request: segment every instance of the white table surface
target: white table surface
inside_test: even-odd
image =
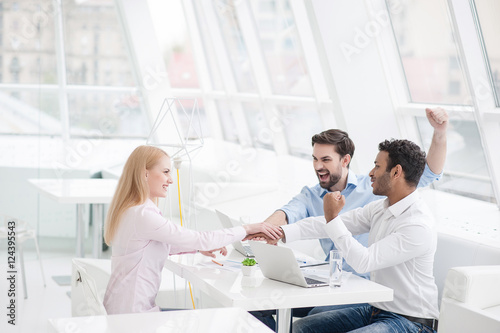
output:
[[[368,280],[359,277],[352,274],[340,288],[321,287],[313,288],[305,288],[265,278],[259,269],[254,277],[243,276],[241,272],[234,272],[221,269],[215,264],[210,264],[211,259],[200,254],[194,255],[171,256],[166,262],[165,267],[185,279],[191,282],[194,288],[198,288],[207,294],[223,306],[230,307],[239,307],[248,311],[259,310],[284,309],[328,305],[391,301],[393,297],[393,290]],[[227,258],[217,258],[221,261],[230,260],[241,262],[244,257],[238,252],[231,249]],[[207,266],[198,264],[202,262],[208,262]],[[327,270],[327,265],[322,267]]]
[[[103,204],[110,203],[118,182],[116,179],[84,179],[28,179],[29,182],[39,190],[42,194],[46,195],[59,203],[78,204]]]
[[[241,272],[233,272],[219,269],[216,264],[210,265],[211,259],[200,254],[192,255],[171,256],[166,262],[165,267],[180,276],[192,282],[194,286],[209,294],[224,306],[233,307],[240,307],[248,311],[328,305],[387,301],[391,301],[393,296],[392,289],[362,278],[352,274],[340,288],[319,287],[313,288],[305,288],[265,278],[259,268],[254,277],[244,277]],[[235,250],[231,250],[227,258],[219,258],[220,261],[229,260],[241,261],[244,257]],[[209,266],[196,265],[200,262],[208,262]],[[318,269],[327,269],[327,265],[318,267]],[[191,260],[192,264],[188,264]]]
[[[94,220],[95,224],[93,238],[93,247],[92,254],[94,258],[100,258],[102,254],[102,236],[104,205],[111,202],[118,182],[116,179],[92,179],[88,178],[76,179],[28,179],[28,182],[34,186],[41,194],[45,195],[59,203],[66,204],[77,204],[77,232],[76,257],[84,257],[84,224],[83,217],[86,204],[94,204]],[[68,283],[65,280],[64,284]]]
[[[101,316],[64,318],[60,319],[49,319],[49,332],[81,332],[104,333],[143,332],[186,332],[193,333],[250,332],[273,332],[269,328],[247,312],[238,308],[219,308],[217,309],[205,309],[132,314],[128,314]]]

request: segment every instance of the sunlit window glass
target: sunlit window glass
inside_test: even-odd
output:
[[[284,105],[278,107],[279,113],[279,117],[289,145],[289,154],[305,158],[310,158],[312,152],[311,145],[311,140],[312,136],[326,129],[320,120],[319,114],[314,110],[309,107],[293,106]]]
[[[255,92],[257,91],[246,44],[243,38],[240,25],[237,18],[235,6],[241,5],[241,1],[227,0],[213,1],[214,9],[216,14],[220,29],[228,54],[231,66],[238,90],[242,92]],[[228,69],[220,69],[224,70]]]
[[[480,137],[476,123],[472,121],[461,119],[451,119],[447,135],[447,153],[444,174],[441,180],[433,183],[434,188],[444,191],[487,201],[495,202],[491,181],[484,154]],[[425,117],[416,117],[417,124],[423,140],[425,149],[427,152],[430,145],[433,130]]]
[[[449,18],[446,0],[386,0],[408,86],[411,102],[424,103],[466,105],[470,104],[470,96],[459,57],[451,23]]]
[[[289,1],[250,1],[250,3],[258,32],[262,49],[269,73],[274,93],[277,94],[303,96],[312,96],[313,92],[302,49]]]
[[[199,88],[199,83],[196,67],[183,9],[182,4],[180,0],[158,1],[153,1],[149,0],[149,4],[150,10],[163,58],[165,62],[170,85],[174,88]]]
[[[84,92],[72,92],[68,94],[68,102],[70,110],[70,133],[74,136],[107,137],[115,137],[119,136],[132,137],[146,137],[149,133],[149,124],[146,124],[146,119],[141,108],[143,102],[140,97],[133,93],[101,91],[92,92],[86,91]]]
[[[189,140],[198,140],[210,136],[210,131],[209,122],[205,110],[203,99],[177,99],[175,106],[177,109],[177,114],[179,121],[182,135]]]
[[[117,12],[113,0],[91,1],[84,1],[64,0],[62,4],[64,31],[64,43],[66,62],[67,84],[115,86],[135,86],[132,74],[132,69],[124,42],[122,29],[119,24]]]
[[[206,17],[203,12],[202,5],[197,1],[193,3],[195,10],[199,32],[201,36],[201,40],[205,54],[205,58],[206,60],[209,73],[209,78],[211,81],[213,89],[220,90],[224,88],[214,48],[215,47],[211,41],[208,25]]]
[[[56,82],[56,62],[55,53],[54,10],[53,1],[49,0],[39,1],[1,1],[0,6],[0,76],[0,82],[5,83],[38,84],[52,84]]]
[[[237,143],[239,142],[237,130],[237,125],[230,109],[229,104],[225,101],[217,101],[216,103],[219,114],[219,118],[221,122],[222,132],[223,130],[223,136],[224,140]]]
[[[480,27],[486,50],[487,59],[497,99],[497,106],[500,106],[500,41],[498,35],[500,31],[500,2],[497,0],[475,0],[476,8],[479,20]]]
[[[260,103],[242,103],[246,120],[249,128],[251,137],[252,143],[255,148],[260,148],[273,149],[273,141],[276,130],[271,129],[266,119]]]
[[[0,115],[0,133],[5,134],[49,135],[61,135],[62,131],[61,127],[58,95],[56,91],[50,92],[29,91],[9,90],[1,90],[0,93],[1,110]]]

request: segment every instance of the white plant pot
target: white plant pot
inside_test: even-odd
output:
[[[244,276],[253,276],[255,273],[257,268],[254,264],[254,266],[244,266],[243,264],[242,268],[242,272]]]

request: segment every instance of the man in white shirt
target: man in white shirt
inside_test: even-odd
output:
[[[311,217],[294,224],[282,226],[287,243],[294,240],[327,237],[331,238],[343,255],[348,264],[358,272],[371,272],[371,280],[394,289],[394,300],[390,302],[371,303],[315,314],[296,321],[293,325],[293,332],[346,332],[354,330],[358,332],[432,332],[437,330],[438,306],[438,294],[433,275],[433,263],[437,240],[432,216],[416,189],[425,166],[425,153],[415,144],[407,140],[387,140],[379,144],[379,152],[370,175],[374,194],[387,196],[387,198],[373,202],[363,207],[339,215],[345,203],[345,197],[338,192],[327,193],[324,198],[324,217]],[[369,232],[368,247],[363,246],[352,235]]]

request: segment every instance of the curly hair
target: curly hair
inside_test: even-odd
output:
[[[400,140],[393,139],[389,140],[385,140],[379,144],[379,151],[384,151],[389,153],[388,162],[386,171],[390,171],[394,167],[399,164],[404,172],[404,177],[407,183],[412,185],[417,186],[425,168],[426,160],[426,156],[425,152],[421,150],[419,146],[408,140]]]

